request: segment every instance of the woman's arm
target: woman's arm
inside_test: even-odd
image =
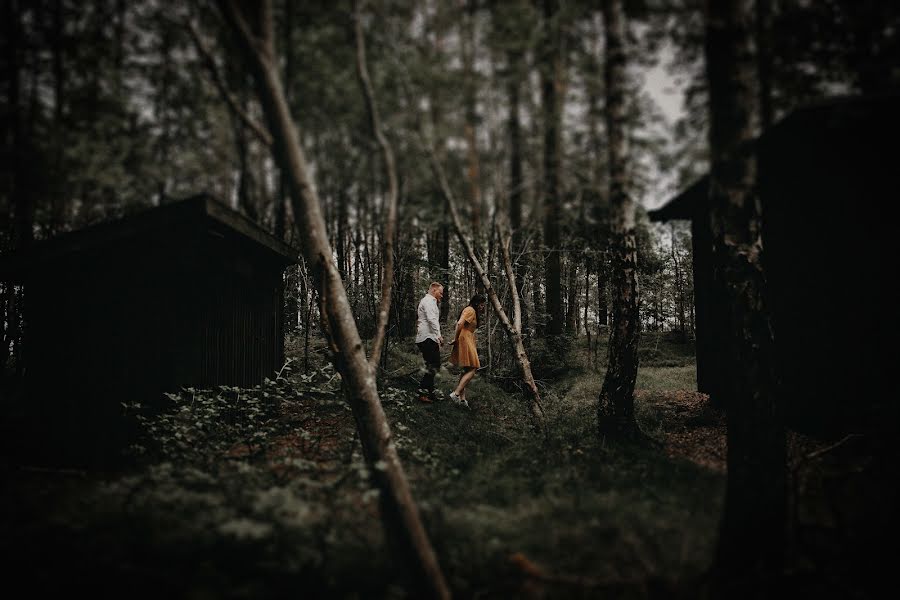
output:
[[[464,321],[461,317],[457,322],[453,340],[450,344],[454,344],[458,341],[458,337],[464,326]]]

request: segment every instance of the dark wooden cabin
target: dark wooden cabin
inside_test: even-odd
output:
[[[188,386],[252,386],[273,375],[283,365],[283,270],[297,259],[296,251],[235,212],[205,195],[151,209],[119,221],[93,226],[38,243],[26,253],[0,259],[0,277],[26,286],[23,420],[41,441],[102,439],[121,440],[121,403],[137,402],[159,407],[166,393]]]
[[[897,382],[892,376],[897,329],[897,302],[893,296],[900,187],[900,161],[896,146],[900,137],[900,100],[895,97],[844,98],[797,110],[775,124],[754,142],[759,162],[758,184],[763,215],[763,245],[780,375],[780,390],[789,424],[797,430],[828,435],[897,426]],[[698,389],[721,399],[724,372],[719,361],[724,352],[723,327],[718,324],[727,300],[716,296],[711,285],[713,267],[708,207],[708,175],[650,214],[651,221],[691,220],[693,240]]]

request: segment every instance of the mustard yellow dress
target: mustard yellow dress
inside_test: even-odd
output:
[[[450,355],[450,362],[455,365],[462,367],[469,367],[480,368],[480,363],[476,347],[476,337],[475,332],[477,321],[475,310],[470,305],[463,310],[460,320],[463,324]]]

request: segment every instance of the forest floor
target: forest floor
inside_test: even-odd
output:
[[[421,360],[412,343],[394,345],[380,392],[413,492],[454,595],[461,598],[641,598],[696,597],[712,561],[725,491],[725,419],[696,388],[692,346],[663,335],[644,335],[635,407],[640,427],[655,443],[622,443],[597,437],[594,413],[603,370],[576,341],[562,360],[534,349],[547,418],[545,436],[533,433],[525,406],[509,375],[480,373],[470,386],[468,412],[445,400],[423,405],[414,397]],[[177,399],[175,417],[149,417],[144,421],[151,435],[126,471],[50,468],[5,461],[0,550],[7,556],[7,570],[35,596],[82,589],[96,596],[199,598],[404,597],[403,564],[386,548],[377,509],[377,493],[370,488],[350,411],[341,397],[339,380],[315,346],[309,370],[295,369],[253,390],[186,390]],[[881,492],[846,482],[847,463],[839,454],[855,440],[815,440],[792,432],[789,436],[790,512],[800,534],[789,537],[792,587],[825,595],[838,589],[846,597],[866,597],[866,586],[855,582],[841,547],[848,539],[838,521],[855,512],[835,508],[820,491],[839,480],[841,493],[867,497]],[[443,370],[438,384],[445,396],[455,381],[455,373]],[[850,545],[864,545],[871,533],[863,527]],[[296,366],[303,362],[299,347],[289,346]],[[806,551],[812,536],[818,555]]]

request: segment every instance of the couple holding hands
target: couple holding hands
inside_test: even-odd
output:
[[[435,375],[440,368],[441,362],[440,350],[443,345],[443,339],[440,328],[440,311],[438,302],[443,298],[444,285],[433,281],[424,297],[420,300],[417,311],[417,328],[416,343],[422,354],[425,362],[425,373],[420,383],[418,392],[420,401],[430,403],[437,399],[434,388]],[[486,302],[485,296],[476,293],[471,299],[458,318],[453,339],[450,343],[452,347],[450,362],[463,370],[456,388],[450,394],[450,400],[460,407],[470,408],[465,395],[466,387],[472,379],[480,365],[476,347],[475,331],[477,327],[479,315],[483,312]]]

